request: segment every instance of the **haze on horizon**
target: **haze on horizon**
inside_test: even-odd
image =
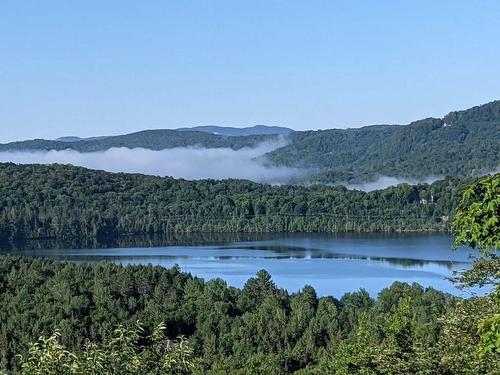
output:
[[[375,2],[239,2],[223,1],[161,2],[105,1],[68,2],[60,0],[48,2],[6,0],[0,7],[0,142],[39,138],[51,139],[71,135],[84,137],[123,134],[146,129],[210,125],[244,127],[258,124],[284,126],[297,130],[352,127],[389,123],[403,124],[425,117],[441,117],[450,111],[467,108],[498,99],[500,90],[500,50],[496,46],[500,37],[500,2],[491,0],[478,3],[466,1],[421,1],[417,3]]]

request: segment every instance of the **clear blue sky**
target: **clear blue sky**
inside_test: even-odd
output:
[[[500,98],[500,1],[381,1],[173,1],[128,1],[94,0],[76,1],[2,0],[0,4],[0,142],[37,137],[52,138],[64,135],[86,136],[120,134],[148,128],[170,128],[199,125],[247,126],[257,124],[280,125],[300,129],[351,127],[380,123],[405,123],[418,118],[443,115],[451,110],[465,108]]]

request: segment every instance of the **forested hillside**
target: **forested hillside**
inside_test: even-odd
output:
[[[261,271],[241,289],[229,287],[220,279],[205,282],[175,268],[167,269],[157,266],[120,266],[108,263],[90,264],[75,264],[32,258],[0,257],[0,259],[0,369],[18,369],[20,358],[15,358],[16,353],[22,355],[27,369],[23,374],[32,374],[29,369],[53,368],[48,374],[62,374],[61,370],[67,367],[75,369],[64,374],[87,374],[82,366],[69,366],[77,360],[63,352],[63,348],[75,351],[84,365],[90,368],[101,362],[105,370],[91,372],[98,374],[286,374],[290,373],[303,374],[494,374],[498,367],[498,352],[478,354],[478,322],[499,309],[487,299],[473,298],[466,303],[431,288],[424,289],[416,284],[396,283],[381,292],[375,301],[363,290],[337,297],[318,297],[313,287],[307,286],[297,293],[291,294],[275,285],[267,272]],[[184,357],[173,357],[174,364],[186,366],[183,372],[164,371],[164,362],[150,362],[154,358],[172,353],[167,344],[157,345],[160,340],[175,339],[181,335],[187,337]],[[27,346],[41,335],[47,336],[56,331],[61,335],[59,340],[57,336],[27,352]],[[113,334],[119,323],[133,329],[138,321],[142,322],[142,330],[128,334],[124,328]],[[93,346],[107,341],[107,349]],[[159,324],[163,324],[164,330],[154,331]],[[149,362],[148,372],[140,367]]]
[[[266,156],[273,164],[291,166],[303,168],[344,170],[350,166],[354,166],[356,162],[366,154],[368,149],[372,146],[380,143],[402,128],[402,126],[390,125],[380,125],[378,126],[369,126],[357,129],[337,129],[299,132],[295,132],[290,135],[291,144],[278,149],[267,154]]]
[[[302,167],[312,166],[323,171],[319,179],[323,181],[338,181],[368,179],[378,175],[384,175],[417,178],[448,175],[458,176],[478,174],[494,170],[500,166],[500,100],[464,111],[453,112],[441,119],[430,118],[414,122],[406,126],[383,126],[354,129],[318,131],[292,135],[293,143],[266,155],[274,164]]]
[[[360,191],[350,191],[342,187],[315,186],[309,187],[288,185],[280,186],[263,185],[243,180],[209,180],[191,181],[132,174],[117,174],[64,165],[28,165],[0,164],[0,239],[5,240],[29,238],[99,238],[130,234],[184,232],[343,232],[348,231],[447,230],[449,220],[456,204],[460,188],[467,180],[451,179],[439,181],[431,185],[424,184],[412,186],[406,184],[368,193]]]
[[[240,136],[263,135],[284,135],[293,132],[293,130],[285,127],[273,126],[257,125],[255,126],[239,128],[234,127],[214,126],[199,126],[174,129],[180,131],[196,131],[225,136]]]
[[[178,147],[195,146],[210,148],[228,148],[239,149],[243,147],[252,147],[268,140],[276,140],[278,136],[274,135],[258,135],[227,137],[199,131],[181,131],[165,129],[147,130],[129,134],[109,137],[79,140],[71,142],[39,139],[0,144],[0,151],[25,151],[48,150],[61,150],[70,149],[82,152],[88,152],[103,151],[113,147],[144,148],[155,150],[160,150]]]

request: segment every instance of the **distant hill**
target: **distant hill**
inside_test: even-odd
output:
[[[274,164],[298,167],[303,168],[330,169],[343,168],[362,158],[369,147],[386,139],[397,132],[403,126],[391,125],[377,125],[351,129],[334,129],[313,131],[297,132],[292,133],[289,137],[291,143],[266,155]]]
[[[290,143],[265,155],[262,160],[272,165],[302,168],[309,171],[308,181],[331,182],[364,182],[382,175],[415,178],[434,176],[457,176],[478,175],[498,169],[500,165],[500,100],[461,111],[452,112],[442,118],[429,118],[413,122],[408,125],[377,125],[351,129],[336,129],[312,131],[293,131],[287,128],[260,126],[240,129],[227,127],[209,126],[191,128],[148,130],[117,136],[77,139],[69,137],[53,141],[40,139],[0,144],[0,151],[47,150],[73,149],[81,152],[102,151],[113,147],[144,148],[158,150],[176,147],[195,146],[210,148],[226,147],[237,149],[255,146],[260,143],[285,135]]]
[[[63,136],[65,137],[60,137],[56,139],[56,141],[65,142],[73,142],[82,140],[84,139],[76,136]]]
[[[243,147],[252,147],[264,141],[277,138],[273,135],[260,135],[240,137],[226,137],[198,131],[180,131],[168,129],[159,129],[157,130],[147,130],[124,135],[104,137],[97,137],[93,139],[82,139],[69,142],[67,141],[38,139],[0,144],[0,151],[25,151],[48,150],[61,150],[70,149],[82,152],[88,152],[103,151],[113,147],[144,148],[155,150],[167,149],[176,147],[197,146],[209,148],[215,148],[226,147],[235,149],[239,149]]]
[[[274,126],[256,125],[256,126],[240,128],[232,127],[210,126],[199,126],[188,128],[180,128],[175,130],[182,131],[197,131],[209,133],[217,135],[228,136],[238,136],[261,135],[284,135],[293,132],[293,130],[289,128],[284,127]]]
[[[69,142],[86,141],[99,139],[106,138],[106,136],[94,137],[83,138],[76,136],[64,136],[56,139],[55,140],[55,141],[64,142]]]
[[[319,181],[327,182],[365,179],[379,175],[401,176],[417,178],[430,176],[459,175],[475,175],[494,170],[500,166],[500,101],[496,101],[464,111],[452,112],[441,119],[431,118],[417,121],[405,126],[374,126],[355,129],[297,132],[290,135],[293,143],[265,155],[273,164],[297,167],[307,167],[320,170]]]

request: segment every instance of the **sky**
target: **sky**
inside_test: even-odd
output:
[[[500,98],[500,1],[427,1],[313,1],[217,1],[143,1],[113,0],[59,1],[1,0],[0,5],[0,142],[37,138],[51,139],[67,135],[89,136],[122,134],[145,129],[208,125],[244,127],[258,124],[287,126],[297,130],[354,127],[373,124],[404,123],[431,116],[441,117],[450,111],[466,108]]]

